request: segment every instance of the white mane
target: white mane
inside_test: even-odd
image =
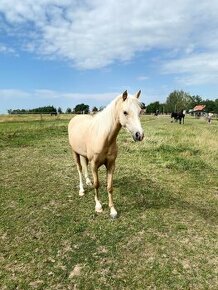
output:
[[[107,133],[110,132],[114,124],[115,124],[117,111],[116,108],[116,104],[119,99],[122,96],[118,96],[105,107],[102,111],[97,113],[93,118],[93,123],[96,128],[98,127],[98,132],[103,132]]]

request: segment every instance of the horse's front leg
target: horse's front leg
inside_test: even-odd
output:
[[[73,151],[74,157],[77,165],[77,169],[79,174],[79,182],[80,180],[79,186],[80,190],[79,188],[79,195],[82,196],[84,195],[84,190],[82,176],[82,168],[80,160],[80,157],[78,153],[77,155],[77,153]]]
[[[95,211],[99,213],[102,212],[102,206],[99,200],[99,188],[100,184],[99,183],[98,172],[98,168],[95,163],[96,162],[92,162],[91,165],[92,172],[93,178],[93,184],[95,191],[95,197],[94,195],[95,201]]]
[[[113,162],[110,162],[106,165],[107,169],[107,187],[109,202],[110,211],[110,215],[112,218],[116,218],[117,214],[117,212],[114,206],[113,199],[113,175],[115,168],[115,160],[111,161]]]

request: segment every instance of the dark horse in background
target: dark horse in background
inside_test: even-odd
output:
[[[171,114],[171,118],[175,118],[174,119],[176,123],[179,119],[179,124],[180,122],[180,125],[182,120],[184,125],[184,121],[185,115],[183,112],[183,111],[179,112],[172,112]],[[173,122],[172,120],[171,122]]]

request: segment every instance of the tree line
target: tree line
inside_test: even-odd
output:
[[[158,101],[150,103],[146,108],[146,113],[156,113],[157,111],[164,114],[164,113],[179,112],[183,110],[184,110],[188,111],[192,109],[197,105],[205,105],[205,112],[211,112],[217,114],[218,114],[218,99],[212,100],[206,99],[205,101],[201,96],[197,95],[190,95],[189,93],[185,92],[182,90],[173,90],[175,91],[171,92],[167,98],[165,103],[161,103]]]
[[[44,114],[49,113],[47,114],[53,113],[57,113],[57,109],[53,106],[43,106],[45,107],[40,107],[32,109],[19,109],[11,110],[13,109],[8,110],[8,113],[11,114],[39,114],[46,113]]]
[[[62,113],[71,114],[87,114],[90,112],[90,108],[89,105],[82,103],[81,104],[77,104],[72,110],[70,107],[67,108],[65,112],[61,109],[61,107],[56,108],[53,106],[45,106],[32,109],[13,109],[15,110],[10,109],[8,110],[8,114],[53,114],[51,113],[60,114],[64,114]],[[102,110],[105,107],[102,107],[98,108],[94,106],[91,111],[94,113]]]
[[[218,115],[218,99],[212,100],[206,99],[205,101],[200,95],[192,95],[182,90],[175,90],[169,94],[169,95],[166,99],[165,103],[161,103],[157,101],[150,103],[146,107],[144,103],[141,103],[142,109],[146,109],[146,113],[151,114],[158,112],[165,114],[173,112],[179,112],[183,110],[189,111],[189,110],[194,108],[197,105],[205,105],[205,111],[214,113]],[[8,110],[9,114],[47,114],[55,113],[61,114],[63,113],[69,114],[73,113],[78,114],[86,114],[90,112],[94,113],[102,110],[104,107],[98,108],[94,106],[91,111],[89,105],[82,103],[81,104],[77,104],[72,110],[69,106],[64,113],[60,107],[56,108],[53,106],[46,106],[28,110],[24,109]]]

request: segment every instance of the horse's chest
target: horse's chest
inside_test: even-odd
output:
[[[105,164],[109,161],[115,160],[117,156],[117,146],[109,147],[106,146],[101,149],[103,150],[96,151],[93,155],[91,159],[94,159],[96,163],[100,165]]]

